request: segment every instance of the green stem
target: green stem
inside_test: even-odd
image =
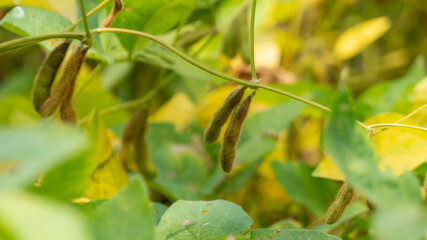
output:
[[[427,128],[416,126],[403,124],[391,123],[381,123],[377,124],[373,124],[368,126],[368,127],[373,128],[378,128],[385,127],[389,128],[392,127],[409,128],[417,130],[421,130],[422,131],[427,132]]]
[[[46,34],[34,36],[25,37],[14,40],[13,40],[6,42],[0,44],[0,54],[13,50],[24,47],[28,47],[29,46],[34,45],[42,41],[55,38],[66,38],[82,40],[84,39],[84,35],[80,33],[64,32],[62,33],[56,33]]]
[[[112,0],[105,0],[99,4],[94,8],[86,14],[86,18],[90,16],[102,8],[108,3]],[[77,25],[79,25],[82,21],[83,23],[83,17],[79,19],[73,24],[64,30],[65,31],[70,31],[74,30]]]
[[[133,30],[118,28],[98,28],[91,31],[93,33],[120,33],[132,35],[145,38],[153,41],[157,43],[166,48],[181,58],[194,66],[199,68],[213,75],[231,82],[248,87],[254,89],[263,89],[271,91],[294,99],[327,112],[331,112],[331,109],[318,103],[312,101],[290,93],[265,85],[258,84],[257,82],[251,81],[245,81],[225,74],[210,68],[195,60],[181,52],[169,44],[158,38],[145,32],[141,32]],[[361,126],[366,130],[370,130],[370,128],[358,121],[357,123]],[[112,108],[108,111],[117,111],[122,109],[115,109]]]
[[[408,119],[416,114],[422,110],[427,107],[427,104],[424,105],[415,110],[409,114],[398,120],[393,123],[396,124],[397,124],[402,122]],[[389,128],[381,128],[383,129],[379,129],[377,132],[373,133],[372,132],[372,136],[378,135],[379,134],[383,132]]]
[[[256,70],[255,65],[255,61],[254,44],[254,40],[255,36],[254,31],[254,27],[256,7],[257,0],[252,0],[250,24],[250,61],[252,77],[252,80],[257,80]]]
[[[84,2],[84,0],[79,0],[81,13],[82,15],[84,27],[86,34],[86,42],[88,46],[91,46],[93,43],[93,41],[89,26],[88,21],[86,16],[86,12]]]

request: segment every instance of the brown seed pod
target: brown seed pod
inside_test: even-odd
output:
[[[240,137],[241,128],[247,115],[249,110],[250,104],[255,93],[254,91],[240,103],[237,108],[234,112],[229,125],[225,134],[224,139],[220,153],[219,157],[219,161],[223,171],[227,173],[231,171],[235,158],[236,146]]]
[[[61,116],[63,120],[67,121],[69,119],[70,121],[74,117],[71,113],[72,111],[70,106],[72,99],[76,79],[81,67],[84,60],[86,54],[89,48],[88,47],[80,46],[73,54],[68,60],[65,66],[63,75],[59,81],[54,87],[51,92],[50,96],[45,102],[41,108],[40,111],[41,116],[44,118],[51,116],[56,110],[60,104],[63,105],[61,112],[62,112]],[[62,101],[66,101],[63,104]]]
[[[346,208],[352,200],[354,193],[353,189],[346,183],[343,183],[343,184],[340,189],[335,201],[332,203],[327,212],[326,216],[326,220],[327,224],[332,224],[336,222],[342,215]]]
[[[34,85],[32,91],[32,97],[31,95],[33,105],[36,111],[40,113],[40,109],[44,103],[49,97],[51,90],[55,77],[60,66],[63,61],[70,44],[72,40],[67,39],[52,50],[40,68],[39,71],[34,80]]]
[[[113,22],[116,16],[121,9],[122,9],[123,5],[121,0],[114,0],[114,5],[113,9],[112,9],[107,17],[103,22],[101,25],[101,27],[109,27]]]
[[[139,172],[145,177],[150,179],[156,176],[155,170],[149,158],[148,153],[148,148],[145,137],[146,133],[146,129],[149,112],[149,108],[143,108],[135,113],[125,127],[122,137],[122,146],[119,155],[121,161],[123,165],[127,168],[129,156],[131,151],[133,150],[134,159]]]
[[[221,107],[217,111],[212,118],[208,126],[205,131],[204,135],[204,139],[206,143],[211,144],[215,143],[219,137],[222,128],[233,111],[240,102],[243,97],[246,87],[240,86],[228,95]]]

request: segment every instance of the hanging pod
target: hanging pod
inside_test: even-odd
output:
[[[332,203],[327,212],[326,216],[326,220],[327,224],[332,224],[336,222],[342,215],[346,208],[352,200],[354,193],[353,189],[346,183],[343,183],[343,184],[340,189],[335,201]]]
[[[243,97],[246,87],[240,86],[228,95],[221,107],[217,111],[212,118],[208,126],[205,131],[204,135],[204,139],[206,143],[211,144],[215,143],[219,137],[222,128],[233,111],[240,102]]]
[[[89,48],[81,45],[69,59],[66,63],[63,74],[61,78],[57,84],[53,88],[49,97],[44,103],[40,110],[40,115],[44,118],[51,116],[55,112],[57,108],[61,105],[61,116],[62,120],[67,121],[76,121],[77,119],[74,109],[72,105],[72,99],[74,91],[75,82],[83,62],[86,54]]]
[[[43,63],[38,72],[34,80],[34,84],[31,97],[33,105],[36,111],[40,114],[40,109],[46,100],[49,98],[51,90],[55,77],[60,66],[63,61],[70,44],[72,40],[67,39],[52,50]]]
[[[149,113],[149,108],[146,107],[134,113],[134,114],[126,125],[123,132],[122,139],[122,145],[119,154],[120,159],[123,165],[127,168],[129,168],[128,164],[128,160],[130,157],[131,149],[133,146],[133,152],[134,160],[139,171],[142,175],[148,179],[154,178],[156,174],[154,167],[151,162],[148,155],[148,147],[145,136],[146,134],[147,121]]]
[[[250,104],[255,93],[254,92],[248,96],[239,104],[237,108],[234,112],[229,125],[226,131],[223,142],[219,157],[219,160],[222,170],[227,173],[231,171],[235,158],[236,146],[239,139],[242,126],[247,115],[249,110]]]

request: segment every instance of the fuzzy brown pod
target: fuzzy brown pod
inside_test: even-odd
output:
[[[222,170],[227,173],[231,172],[234,163],[236,150],[236,146],[240,137],[241,129],[248,113],[249,109],[252,99],[256,92],[253,93],[246,97],[238,106],[234,112],[229,125],[226,131],[223,142],[219,157],[219,160]]]
[[[64,59],[72,40],[68,39],[63,42],[54,48],[47,57],[42,65],[39,70],[34,80],[34,84],[31,97],[33,105],[36,111],[40,113],[40,109],[43,105],[45,101],[49,98],[51,90],[53,84],[59,68]]]
[[[149,113],[149,108],[143,108],[134,113],[130,120],[126,125],[123,132],[122,139],[122,143],[121,148],[119,154],[120,159],[125,168],[129,168],[128,163],[131,153],[133,150],[133,155],[138,171],[145,177],[149,179],[154,178],[156,174],[153,166],[149,158],[148,153],[148,146],[146,140],[146,136],[147,121]]]
[[[61,117],[63,121],[76,121],[77,117],[74,110],[72,106],[72,99],[74,91],[75,83],[78,74],[85,58],[87,52],[89,48],[82,45],[73,54],[67,61],[65,66],[63,75],[59,81],[53,88],[48,99],[44,103],[40,110],[40,115],[44,118],[51,116],[57,109],[61,104]]]
[[[346,208],[350,203],[353,197],[354,193],[353,189],[346,183],[343,183],[343,184],[340,189],[335,201],[332,203],[327,212],[326,216],[326,220],[327,224],[332,224],[336,222],[342,215]]]
[[[109,27],[113,22],[119,11],[122,9],[123,5],[121,0],[114,0],[114,6],[105,20],[102,22],[101,27]]]
[[[228,95],[224,102],[214,115],[205,131],[204,135],[204,139],[206,143],[211,144],[215,143],[219,137],[221,130],[223,126],[227,121],[229,117],[233,111],[240,102],[243,97],[246,87],[240,86]]]

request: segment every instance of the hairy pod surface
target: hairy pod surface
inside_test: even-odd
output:
[[[225,134],[224,139],[220,153],[219,158],[220,164],[223,171],[227,173],[231,171],[235,158],[236,146],[240,137],[241,128],[247,115],[249,110],[250,104],[255,93],[255,92],[247,97],[242,101],[234,112],[230,123]]]
[[[217,111],[212,118],[208,126],[205,131],[204,135],[204,139],[206,143],[211,144],[215,143],[219,137],[222,128],[233,111],[240,102],[243,97],[246,87],[240,86],[228,95],[221,107]]]
[[[326,216],[326,220],[327,224],[332,224],[336,222],[342,215],[346,208],[352,200],[354,193],[353,189],[346,183],[343,183],[343,184],[340,189],[335,201],[332,203],[327,212]]]
[[[72,103],[72,97],[74,92],[74,88],[76,79],[81,67],[89,47],[80,46],[73,54],[66,63],[62,77],[52,90],[50,96],[43,105],[40,110],[40,115],[44,118],[51,116],[55,112],[59,105],[61,105],[61,118],[65,121],[72,120],[73,117],[78,117],[72,115],[73,110],[75,114],[75,112],[71,105]]]
[[[63,61],[70,44],[72,40],[67,39],[52,50],[45,60],[36,76],[34,80],[34,84],[31,97],[32,99],[32,103],[36,111],[40,113],[40,109],[44,103],[50,96],[51,88],[55,79],[57,72],[60,66]]]
[[[148,147],[145,136],[146,134],[147,121],[149,113],[149,108],[143,108],[135,113],[131,118],[128,123],[125,127],[122,137],[122,146],[119,155],[121,161],[124,166],[128,169],[128,160],[130,156],[131,148],[133,147],[134,160],[139,171],[142,175],[148,179],[152,179],[156,175],[155,170],[149,158],[148,153]]]

